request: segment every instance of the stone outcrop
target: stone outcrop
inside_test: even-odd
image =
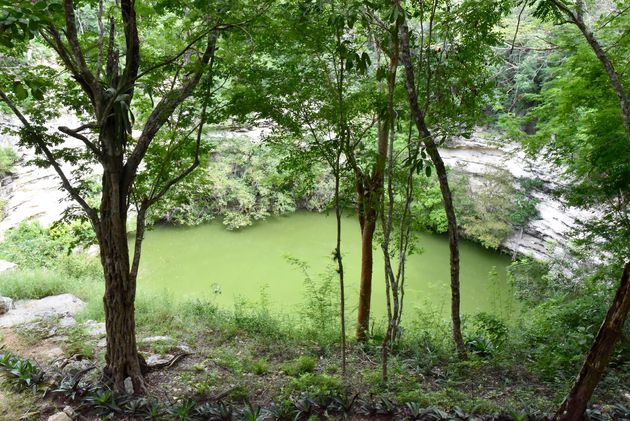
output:
[[[52,168],[42,168],[28,163],[35,157],[33,149],[17,147],[17,138],[5,135],[0,135],[0,146],[13,146],[19,157],[19,161],[14,167],[12,173],[2,181],[0,188],[0,197],[6,200],[5,211],[6,216],[0,223],[0,238],[9,229],[15,227],[25,220],[33,220],[47,226],[60,219],[66,209],[72,205],[66,192],[61,189],[61,184],[58,176]],[[68,115],[64,115],[50,124],[50,131],[55,132],[58,126],[76,127],[79,123],[78,119]],[[17,120],[0,114],[0,126],[17,127]],[[80,141],[72,139],[64,143],[63,147],[84,147]],[[70,176],[72,167],[63,163],[62,168]]]
[[[0,273],[3,272],[11,270],[16,268],[17,266],[15,263],[0,259]]]
[[[531,159],[517,144],[501,141],[496,138],[489,138],[486,133],[478,132],[470,139],[458,139],[444,145],[440,150],[446,164],[463,172],[473,179],[481,178],[499,170],[507,170],[515,179],[520,178],[537,179],[541,185],[529,193],[538,200],[537,208],[539,217],[530,221],[522,230],[518,230],[503,242],[502,247],[512,253],[532,256],[536,258],[546,260],[552,256],[554,247],[563,247],[568,240],[568,233],[575,227],[577,219],[586,219],[592,216],[592,213],[564,205],[553,193],[563,183],[561,173],[549,163],[541,159]]]

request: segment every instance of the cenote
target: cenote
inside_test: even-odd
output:
[[[297,212],[287,216],[273,217],[237,231],[229,231],[218,222],[192,227],[158,226],[146,233],[139,279],[139,288],[148,292],[167,292],[176,299],[198,297],[213,300],[225,309],[244,302],[260,305],[263,300],[273,311],[284,313],[294,312],[304,303],[306,290],[304,273],[288,258],[298,259],[308,264],[310,277],[316,279],[330,269],[333,262],[331,256],[335,239],[335,218],[331,215],[303,212]],[[473,314],[484,311],[507,317],[513,313],[517,305],[506,279],[506,267],[511,263],[507,256],[487,250],[474,243],[463,241],[461,247],[461,267],[462,313]],[[408,258],[405,301],[407,315],[417,310],[436,312],[447,315],[450,308],[449,252],[447,237],[441,235],[421,234],[417,242],[417,252]],[[360,234],[357,219],[349,215],[344,218],[342,251],[346,273],[347,308],[350,317],[356,313],[360,264]],[[386,308],[384,290],[383,259],[381,251],[379,247],[375,251],[372,310],[376,318],[384,317]]]

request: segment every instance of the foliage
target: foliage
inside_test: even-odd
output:
[[[293,377],[297,377],[307,373],[311,373],[314,371],[317,361],[314,357],[304,355],[284,365],[283,370],[286,374]]]
[[[472,353],[481,356],[489,356],[502,347],[507,340],[508,328],[504,322],[495,316],[488,313],[477,313],[471,320],[467,320],[466,333],[465,341],[467,346]]]
[[[630,188],[630,145],[624,130],[618,100],[612,89],[604,69],[591,50],[570,31],[558,35],[556,41],[563,49],[554,56],[553,65],[548,69],[549,75],[540,93],[531,97],[535,103],[526,118],[536,123],[537,133],[520,137],[532,155],[541,154],[564,170],[568,183],[561,192],[564,199],[571,205],[582,208],[597,207],[601,212],[595,217],[584,221],[578,237],[581,243],[593,252],[597,249],[602,249],[621,260],[628,256],[629,252],[630,225],[627,220],[628,210],[627,192]],[[609,51],[613,60],[623,60],[630,48],[627,40],[623,37],[616,44],[616,26],[624,27],[623,19],[611,19],[608,26],[598,34],[604,42],[615,42],[615,48]],[[622,74],[622,84],[630,85],[627,75]]]
[[[254,221],[263,219],[270,215],[280,215],[295,211],[298,207],[310,210],[323,210],[330,200],[329,186],[321,171],[316,168],[307,173],[288,170],[283,167],[284,155],[280,149],[263,144],[259,144],[249,138],[234,138],[215,138],[210,141],[212,152],[205,167],[176,186],[152,212],[153,220],[163,220],[174,224],[195,225],[208,221],[216,217],[221,217],[224,225],[229,229],[236,229],[251,225]],[[324,194],[320,194],[322,184],[324,188]]]
[[[44,228],[37,222],[24,221],[18,226],[8,231],[4,241],[0,243],[0,256],[4,259],[16,263],[19,267],[30,268],[49,268],[67,265],[69,270],[80,270],[77,266],[82,264],[69,255],[78,246],[86,246],[94,242],[94,234],[87,222],[76,221],[70,224],[58,224],[48,228]],[[71,269],[70,265],[74,265],[75,269]]]
[[[528,302],[539,302],[554,295],[557,291],[551,283],[550,277],[548,275],[549,270],[548,265],[544,263],[531,258],[522,258],[511,263],[507,270],[508,280],[512,284],[519,299]]]
[[[310,273],[310,267],[306,262],[289,256],[285,256],[288,262],[300,271],[304,278],[305,289],[304,298],[304,303],[301,312],[302,319],[305,327],[315,335],[320,338],[325,338],[329,334],[336,335],[338,331],[339,319],[338,311],[339,293],[334,283],[335,271],[331,268],[314,279]]]
[[[8,352],[0,353],[0,368],[7,373],[10,383],[15,387],[19,389],[28,389],[35,393],[40,385],[44,382],[45,373],[37,366],[30,361],[19,357]]]

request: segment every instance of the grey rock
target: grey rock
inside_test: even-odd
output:
[[[175,342],[175,341],[172,337],[168,336],[153,336],[151,337],[147,337],[140,340],[141,343],[150,344],[148,343],[165,342]]]
[[[74,409],[70,406],[65,406],[63,410],[63,412],[67,414],[71,418],[75,416],[76,413],[75,413]]]
[[[180,344],[174,347],[174,348],[179,351],[183,353],[192,353],[192,348],[184,344]]]
[[[103,337],[105,338],[101,338],[97,343],[96,346],[100,348],[105,348],[107,345],[107,338]]]
[[[71,419],[65,412],[59,412],[55,414],[48,417],[47,421],[72,421],[72,417]]]
[[[10,327],[31,322],[40,319],[45,319],[53,317],[62,317],[73,316],[84,308],[85,304],[82,300],[71,294],[62,294],[43,298],[39,300],[20,300],[15,302],[15,309],[8,313],[0,316],[0,327]]]
[[[83,323],[83,326],[87,334],[93,337],[98,337],[106,335],[106,328],[105,323],[101,322],[97,322],[93,320],[88,320]]]
[[[61,328],[68,328],[76,326],[77,322],[76,321],[72,316],[65,316],[59,320],[58,326]]]
[[[7,297],[0,297],[0,315],[4,314],[11,310],[11,309],[15,309],[15,305],[12,299]]]
[[[134,390],[132,381],[130,377],[128,377],[124,380],[124,384],[125,392],[130,395],[134,393]]]
[[[170,354],[166,354],[162,356],[156,354],[152,354],[154,355],[151,355],[146,358],[146,362],[149,367],[153,367],[158,365],[165,364],[169,363],[174,357],[174,356]]]
[[[522,231],[518,230],[503,242],[502,248],[513,253],[530,256],[543,260],[549,260],[552,256],[554,246],[563,246],[567,243],[569,233],[579,219],[587,219],[593,216],[593,213],[570,207],[558,200],[553,193],[565,183],[560,170],[541,158],[535,159],[528,157],[519,145],[498,139],[488,138],[487,133],[478,130],[470,139],[453,139],[439,149],[446,165],[462,172],[470,178],[473,192],[476,185],[481,185],[486,176],[498,170],[506,170],[516,179],[522,177],[539,179],[544,185],[531,193],[531,197],[538,199],[537,209],[540,217],[529,222]]]

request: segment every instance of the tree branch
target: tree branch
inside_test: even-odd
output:
[[[73,53],[78,69],[79,73],[89,89],[86,93],[88,93],[93,101],[100,96],[100,88],[95,78],[87,66],[78,37],[75,22],[76,19],[73,0],[64,0],[64,11],[66,26],[66,37]]]
[[[89,205],[81,196],[77,189],[73,187],[69,179],[63,171],[60,165],[56,160],[52,152],[44,140],[40,137],[36,135],[35,140],[38,146],[43,152],[47,160],[62,180],[62,184],[64,188],[77,203],[81,206],[88,216],[95,227],[98,227],[98,215],[95,209],[89,206]],[[1,89],[0,91],[0,97],[9,107],[16,116],[21,122],[25,128],[35,131],[39,128],[32,126],[27,118],[23,115],[14,103],[7,96]]]
[[[119,86],[124,86],[128,85],[128,89],[123,89],[124,92],[129,91],[130,95],[133,95],[133,91],[134,83],[128,83],[135,81],[137,77],[140,63],[140,57],[139,40],[136,15],[135,10],[135,0],[121,0],[121,6],[122,18],[126,43],[126,59],[125,68]]]
[[[209,34],[206,48],[202,56],[199,60],[200,64],[194,72],[183,82],[181,86],[165,94],[148,118],[143,130],[134,149],[128,159],[124,169],[124,176],[122,188],[128,191],[135,178],[139,165],[146,153],[150,144],[157,133],[172,113],[184,100],[190,96],[198,84],[206,67],[215,54],[216,42],[218,38],[218,31],[214,31]]]
[[[85,136],[79,133],[84,128],[90,125],[85,125],[73,130],[65,126],[59,126],[58,130],[63,133],[82,141],[89,150],[97,157],[100,162],[102,162],[103,155],[96,145]]]

